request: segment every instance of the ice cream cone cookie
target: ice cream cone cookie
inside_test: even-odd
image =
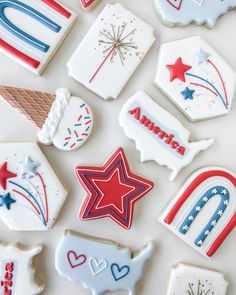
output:
[[[57,89],[55,97],[53,94],[19,88],[0,86],[0,96],[11,106],[23,115],[37,127],[41,129],[38,133],[39,141],[44,144],[49,145],[53,144],[57,148],[61,150],[68,151],[74,150],[81,146],[89,137],[92,131],[93,123],[93,115],[91,110],[87,103],[80,98],[71,96],[69,90],[63,88]]]

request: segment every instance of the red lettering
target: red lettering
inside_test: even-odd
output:
[[[176,141],[172,141],[170,144],[170,145],[172,149],[177,149],[175,148],[179,147],[179,143]]]
[[[178,153],[182,155],[186,154],[185,153],[185,148],[182,146],[180,146],[177,150]]]
[[[174,137],[173,133],[172,135],[171,133],[167,138],[165,142],[168,144],[170,144]]]
[[[13,272],[14,268],[14,263],[10,262],[12,263],[6,263],[5,268],[6,271]]]
[[[138,107],[134,109],[129,111],[129,114],[134,115],[134,118],[137,120],[141,119],[140,118],[140,114],[141,110],[140,107]]]
[[[152,131],[154,134],[158,134],[161,130],[158,126],[154,126],[152,130]]]

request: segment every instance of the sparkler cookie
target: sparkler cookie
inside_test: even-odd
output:
[[[90,10],[94,8],[98,3],[99,2],[101,1],[99,0],[80,0],[81,6],[86,10]]]
[[[142,277],[145,264],[151,257],[154,247],[153,243],[149,242],[145,247],[136,253],[132,253],[129,249],[117,244],[116,242],[97,238],[70,231],[67,230],[57,248],[55,258],[55,265],[59,274],[65,277],[69,280],[76,283],[83,283],[83,285],[91,290],[93,295],[99,295],[103,294],[107,291],[112,291],[127,290],[129,295],[136,295],[135,287]]]
[[[87,103],[78,97],[71,96],[69,91],[63,88],[56,90],[56,97],[53,94],[30,90],[12,87],[0,86],[0,96],[11,106],[22,114],[37,127],[41,129],[38,134],[39,141],[44,144],[48,145],[52,144],[59,149],[65,151],[71,151],[76,149],[86,142],[92,132],[93,124],[93,115],[91,110]]]
[[[32,143],[5,143],[0,145],[0,216],[9,229],[21,231],[41,231],[51,229],[55,221],[66,198],[67,193],[54,172],[43,154],[37,145]]]
[[[236,85],[236,74],[227,63],[223,60],[219,54],[200,37],[197,36],[163,44],[161,47],[158,60],[157,71],[154,84],[162,90],[175,105],[193,122],[217,117],[229,113],[235,95]]]
[[[210,167],[201,169],[192,174],[177,194],[175,198],[162,214],[160,221],[169,229],[188,244],[203,255],[210,257],[215,253],[236,225],[236,175],[227,170],[217,167]]]
[[[208,149],[213,144],[214,140],[210,139],[197,142],[189,142],[190,132],[172,115],[165,110],[155,102],[143,91],[138,91],[124,104],[119,117],[120,126],[124,128],[125,134],[131,139],[135,141],[137,149],[141,152],[141,161],[155,160],[159,165],[165,165],[172,170],[170,181],[173,181],[181,169],[191,163],[194,158],[200,151]]]
[[[0,51],[4,53],[26,68],[39,75],[44,69],[52,56],[60,45],[72,26],[76,18],[74,13],[60,4],[55,0],[0,0],[0,33],[1,37],[0,42]]]
[[[226,295],[228,284],[223,274],[219,272],[194,266],[188,265],[180,263],[175,266],[172,269],[168,288],[167,295],[181,295],[185,294],[190,295]]]
[[[232,8],[236,8],[236,0],[217,0],[213,1],[203,0],[154,0],[155,5],[164,23],[171,26],[176,25],[184,26],[193,23],[199,25],[206,24],[209,28],[213,28],[218,18]]]
[[[119,4],[110,5],[109,3],[104,9],[74,53],[67,64],[69,69],[69,75],[92,91],[106,100],[111,99],[116,99],[151,47],[155,40],[153,33],[153,29],[132,13]]]
[[[6,244],[0,243],[0,274],[1,272],[0,281],[0,294],[5,295],[23,295],[21,294],[29,295],[33,295],[40,294],[44,289],[44,285],[36,283],[34,276],[35,274],[35,269],[32,264],[32,260],[34,256],[38,255],[42,250],[42,245],[25,246],[21,244]]]

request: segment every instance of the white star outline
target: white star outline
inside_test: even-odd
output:
[[[109,178],[110,179],[105,180],[97,179],[93,179],[92,181],[97,188],[100,192],[102,196],[98,203],[96,207],[96,209],[100,209],[105,208],[111,206],[112,206],[116,209],[121,213],[124,213],[124,204],[123,200],[124,198],[135,190],[135,187],[133,186],[128,185],[122,182],[121,181],[120,172],[118,166],[113,172]],[[131,190],[122,196],[121,195],[122,203],[122,210],[116,206],[112,203],[103,206],[99,206],[99,205],[102,201],[105,195],[99,188],[96,183],[97,182],[109,182],[113,177],[117,172],[118,174],[119,184],[123,186],[125,186],[131,188]]]

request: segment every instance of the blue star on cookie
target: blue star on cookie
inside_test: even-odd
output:
[[[202,63],[207,63],[209,58],[211,55],[211,54],[205,51],[201,48],[200,49],[195,55],[197,61],[197,65],[204,64]]]
[[[24,162],[19,164],[21,169],[20,173],[22,178],[24,178],[28,175],[30,176],[28,177],[32,177],[35,176],[37,172],[36,171],[37,167],[41,164],[37,162],[36,162],[31,159],[32,158],[28,156],[25,160]]]
[[[4,206],[9,210],[11,209],[11,205],[16,202],[12,197],[11,199],[11,196],[9,192],[4,195],[0,195],[0,207]]]
[[[193,95],[195,91],[196,90],[192,90],[187,87],[186,87],[184,91],[181,92],[181,93],[183,96],[185,100],[189,99],[193,100]]]

